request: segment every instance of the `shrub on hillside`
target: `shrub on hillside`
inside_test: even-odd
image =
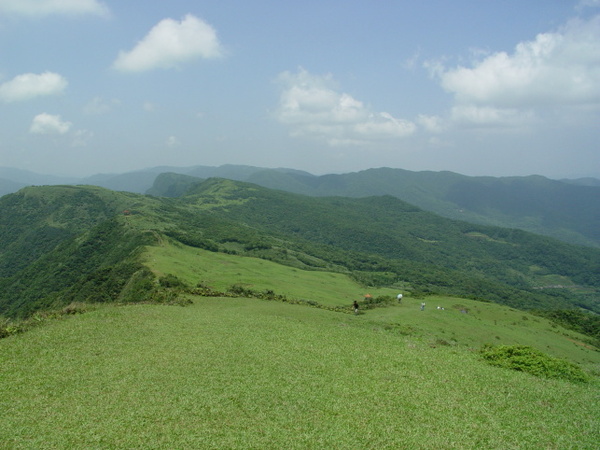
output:
[[[176,276],[171,274],[167,274],[167,275],[160,277],[158,281],[159,281],[159,285],[162,287],[169,288],[186,288],[186,284]]]
[[[592,338],[591,343],[600,349],[600,315],[587,311],[573,309],[571,310],[537,310],[533,313],[545,317],[559,324],[564,327],[586,335]]]
[[[66,315],[70,315],[81,314],[86,313],[89,309],[90,305],[80,302],[73,302],[66,306],[61,310],[61,314]]]
[[[490,364],[496,366],[524,372],[537,376],[548,378],[562,379],[570,381],[583,382],[589,381],[589,377],[580,367],[573,363],[549,356],[531,347],[522,345],[503,345],[495,347],[490,345],[485,345],[481,351],[482,357]]]
[[[373,297],[365,297],[364,301],[362,302],[364,309],[371,309],[379,307],[388,306],[396,301],[393,297],[385,295],[381,296]]]
[[[201,232],[195,232],[188,230],[184,232],[178,231],[169,231],[164,234],[175,239],[181,243],[185,245],[197,248],[208,250],[214,252],[219,252],[219,247],[212,240],[204,237]]]
[[[0,339],[16,334],[22,331],[22,326],[18,323],[6,318],[0,318]]]

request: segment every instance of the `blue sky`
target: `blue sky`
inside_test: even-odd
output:
[[[600,0],[547,0],[484,2],[477,0],[370,1],[328,0],[295,2],[239,0],[204,1],[198,0],[0,0],[0,165],[56,175],[89,175],[97,173],[119,173],[162,165],[181,166],[235,164],[303,169],[316,174],[349,172],[383,166],[415,170],[448,170],[468,175],[505,176],[539,174],[554,178],[600,176]]]

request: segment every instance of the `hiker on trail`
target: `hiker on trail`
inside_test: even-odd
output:
[[[423,301],[421,304],[421,308],[420,308],[422,312],[425,308],[425,304]]]
[[[354,312],[356,314],[358,314],[359,306],[356,300],[355,300],[353,304]]]
[[[401,293],[397,295],[398,304],[399,303],[401,303],[403,296]]]

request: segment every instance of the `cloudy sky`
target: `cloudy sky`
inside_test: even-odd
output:
[[[507,0],[490,2],[478,0],[369,1],[365,0],[306,0],[299,2],[269,0],[0,0],[0,165],[56,175],[85,175],[123,172],[163,165],[181,166],[235,164],[303,169],[316,174],[348,172],[383,166],[415,170],[448,170],[468,175],[501,176],[539,174],[554,178],[600,176],[600,0]]]

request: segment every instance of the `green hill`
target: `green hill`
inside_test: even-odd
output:
[[[486,227],[445,219],[419,209],[390,196],[357,199],[345,198],[315,198],[266,189],[255,185],[212,178],[198,185],[186,195],[177,199],[157,198],[90,187],[50,187],[28,188],[0,199],[0,313],[13,316],[29,314],[37,309],[91,297],[115,301],[130,296],[125,287],[135,292],[150,281],[138,257],[142,247],[168,238],[198,248],[235,254],[255,256],[298,268],[345,273],[367,286],[406,285],[412,292],[452,294],[498,302],[521,308],[557,309],[576,306],[597,311],[600,251],[572,246],[516,230]],[[136,284],[129,278],[135,275]]]
[[[464,224],[438,217],[389,196],[360,199],[306,197],[228,180],[209,179],[179,198],[157,198],[85,186],[28,188],[0,199],[0,309],[14,319],[0,319],[0,391],[0,448],[594,448],[598,441],[600,355],[597,329],[583,334],[522,310],[489,302],[492,298],[522,306],[567,307],[597,299],[597,250],[580,248],[520,232]],[[550,280],[560,280],[571,288],[533,289]],[[486,272],[481,264],[495,259],[497,268]],[[360,314],[353,314],[351,303],[358,300]],[[394,296],[405,294],[400,304]]]
[[[28,184],[91,184],[114,190],[165,196],[179,196],[187,185],[198,181],[188,178],[207,178],[216,177],[249,182],[268,188],[314,196],[332,196],[361,197],[391,195],[426,210],[448,218],[486,225],[521,229],[578,245],[600,247],[600,179],[552,180],[539,176],[515,177],[472,177],[446,171],[438,172],[427,171],[417,172],[399,169],[385,168],[370,169],[354,173],[318,175],[291,169],[274,169],[237,165],[224,165],[217,167],[203,166],[181,167],[166,166],[118,174],[101,174],[79,180],[50,177],[17,170],[0,168],[0,195],[12,192]],[[174,189],[174,174],[183,175],[176,184],[182,190]],[[169,181],[160,181],[161,175],[166,173]]]
[[[416,301],[391,308],[388,320],[382,321],[383,309],[356,316],[277,302],[250,299],[202,298],[185,308],[145,305],[122,307],[107,306],[38,327],[26,334],[0,340],[0,408],[0,447],[10,448],[458,448],[594,448],[598,441],[598,385],[535,376],[486,364],[478,353],[458,344],[449,336],[434,338],[426,329],[437,327],[461,340],[460,328],[489,326],[489,338],[528,325],[534,335],[551,329],[549,324],[499,306],[496,325],[486,317],[488,303],[465,315],[454,309],[418,311]],[[578,345],[563,338],[577,352]],[[453,299],[438,299],[449,306]]]
[[[191,206],[198,205],[215,215],[246,224],[264,232],[277,233],[289,240],[299,240],[328,247],[317,250],[323,259],[334,262],[347,257],[339,254],[339,249],[362,254],[345,262],[344,266],[358,272],[394,273],[397,281],[407,281],[426,289],[429,285],[436,291],[477,297],[522,307],[541,307],[560,304],[562,295],[572,296],[570,302],[597,308],[595,293],[589,296],[575,286],[597,286],[599,282],[600,253],[596,250],[572,246],[521,231],[481,226],[446,219],[424,211],[390,196],[355,199],[347,198],[313,198],[221,180],[207,180],[190,191],[182,200]],[[573,289],[555,289],[548,295],[539,289],[559,284]],[[265,248],[272,258],[277,258],[276,245],[264,244]],[[377,284],[377,275],[370,282]]]
[[[548,179],[540,176],[518,177],[470,177],[450,172],[413,172],[399,169],[379,168],[354,173],[316,177],[299,174],[278,174],[277,178],[264,176],[260,171],[247,180],[271,188],[283,189],[308,195],[361,197],[377,195],[391,195],[445,217],[488,225],[523,229],[528,231],[553,237],[576,244],[600,247],[600,189],[596,186],[576,185]]]
[[[584,185],[552,180],[540,176],[518,177],[471,177],[449,172],[414,172],[406,170],[386,168],[370,169],[354,173],[315,176],[304,172],[231,166],[220,168],[206,168],[184,171],[188,175],[202,178],[219,177],[254,183],[265,187],[314,196],[330,196],[361,197],[391,195],[423,209],[448,218],[481,224],[520,229],[556,238],[573,244],[600,247],[600,188],[596,185]],[[155,186],[151,192],[155,195],[161,195],[160,188]]]

